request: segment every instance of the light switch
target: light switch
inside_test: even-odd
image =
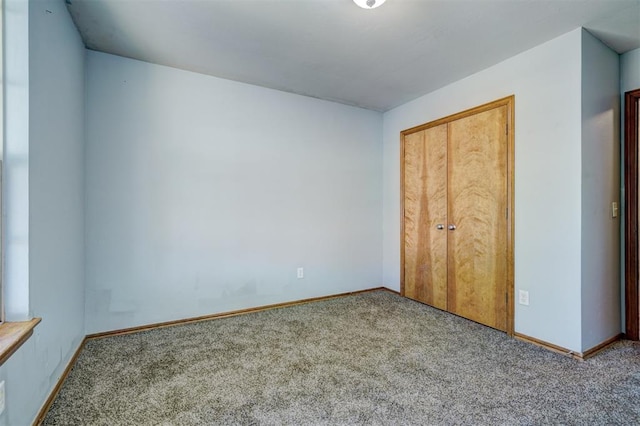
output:
[[[612,202],[612,218],[617,218],[618,216],[618,203],[616,202]]]

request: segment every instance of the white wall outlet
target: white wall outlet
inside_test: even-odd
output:
[[[519,304],[527,306],[529,305],[529,292],[524,290],[519,290],[519,300],[518,298]]]
[[[618,203],[616,202],[612,202],[612,218],[617,218],[618,216]]]
[[[0,413],[1,415],[4,411],[5,407],[5,381],[1,381],[0,384]]]
[[[300,267],[298,268],[297,269],[297,278],[300,279],[304,278],[304,268]]]

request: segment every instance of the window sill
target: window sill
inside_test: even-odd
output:
[[[7,322],[0,324],[0,366],[32,335],[34,327],[41,321],[41,318],[35,318],[28,321],[18,322]]]

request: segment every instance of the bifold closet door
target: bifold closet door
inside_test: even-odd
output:
[[[507,123],[507,106],[502,106],[452,121],[448,125],[448,223],[456,228],[448,231],[448,310],[453,313],[503,331],[507,331],[507,202],[507,158],[508,154]]]
[[[404,296],[443,309],[447,309],[447,234],[446,227],[447,197],[447,123],[420,131],[405,136],[403,165],[404,169],[404,234],[403,238],[404,250]]]
[[[431,122],[402,132],[402,237],[401,256],[402,262],[401,295],[422,302],[508,333],[513,333],[513,211],[513,97],[509,97]]]

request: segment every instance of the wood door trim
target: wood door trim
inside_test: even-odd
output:
[[[402,138],[406,135],[444,124],[447,124],[453,121],[503,106],[507,106],[509,111],[512,112],[510,106],[514,105],[515,96],[511,95],[470,109],[443,117],[439,119],[426,123],[401,131]]]
[[[508,208],[507,229],[507,292],[506,296],[507,312],[507,334],[512,337],[514,333],[514,246],[515,224],[515,187],[514,183],[515,167],[515,96],[511,95],[494,101],[420,125],[404,130],[400,132],[400,190],[401,194],[400,201],[401,215],[400,240],[401,244],[400,263],[401,268],[400,279],[400,294],[404,296],[404,260],[405,208],[404,204],[405,190],[404,186],[405,174],[404,165],[405,157],[404,140],[407,135],[424,130],[499,107],[506,106],[507,110],[507,166],[507,204]]]
[[[405,175],[405,136],[409,133],[401,132],[400,149],[400,212],[401,216],[400,243],[400,295],[404,297],[405,295],[405,220]]]
[[[640,340],[640,305],[638,287],[639,265],[638,252],[639,248],[638,235],[638,142],[638,102],[640,102],[640,89],[625,93],[625,138],[624,147],[625,151],[624,168],[625,190],[625,286],[625,315],[626,337],[631,340]]]
[[[515,175],[515,95],[504,99],[506,99],[508,129],[507,130],[507,201],[508,210],[507,215],[507,293],[506,297],[507,309],[507,334],[512,337],[515,331],[514,326],[514,311],[515,307],[514,290],[515,286],[514,253],[515,221],[515,187],[514,183]]]

